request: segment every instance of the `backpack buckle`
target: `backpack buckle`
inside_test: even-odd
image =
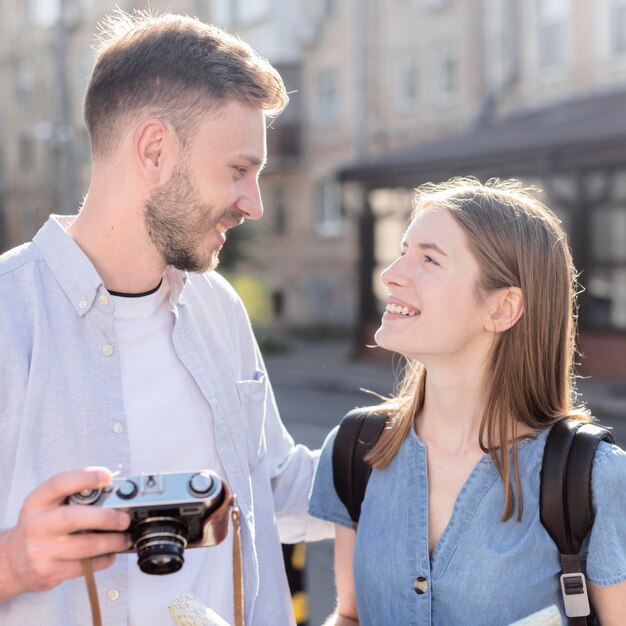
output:
[[[561,589],[564,603],[565,612],[568,617],[582,617],[590,615],[590,607],[585,577],[581,572],[562,574],[560,578]]]

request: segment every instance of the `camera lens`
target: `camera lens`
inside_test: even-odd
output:
[[[170,517],[151,517],[136,523],[131,530],[131,534],[135,548],[138,554],[138,565],[145,574],[160,575],[169,574],[178,571],[184,563],[183,552],[187,544],[188,528],[186,523],[176,518]]]

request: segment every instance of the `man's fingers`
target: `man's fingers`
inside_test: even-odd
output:
[[[103,467],[93,467],[88,469],[60,473],[46,480],[29,494],[24,501],[22,511],[27,513],[50,509],[56,507],[72,494],[87,489],[96,489],[101,488],[109,484],[112,478],[111,471]]]
[[[56,508],[33,516],[23,522],[24,529],[32,535],[44,535],[52,537],[66,535],[83,531],[123,531],[127,529],[130,523],[130,516],[124,512],[87,505],[61,505]]]
[[[40,576],[29,579],[26,590],[36,592],[49,590],[54,588],[64,581],[75,578],[81,577],[84,573],[81,561],[55,561],[53,568],[46,572],[42,572]],[[90,559],[93,571],[98,571],[110,567],[115,561],[115,554],[106,554]]]
[[[79,560],[86,558],[95,558],[125,551],[131,546],[131,541],[128,535],[120,533],[86,533],[67,537],[63,544],[62,554],[59,556],[60,560],[67,561]]]

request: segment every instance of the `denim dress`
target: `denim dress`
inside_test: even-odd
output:
[[[524,503],[523,518],[519,523],[516,516],[503,523],[504,491],[502,481],[489,456],[485,455],[476,465],[458,495],[447,527],[430,556],[428,546],[428,491],[426,446],[412,430],[389,465],[384,470],[373,470],[365,493],[354,551],[354,582],[360,626],[465,626],[469,625],[504,626],[551,605],[556,605],[566,621],[559,585],[561,569],[558,550],[540,521],[538,504],[542,456],[549,428],[517,444]],[[619,448],[602,442],[597,450],[593,467],[592,495],[595,518],[593,528],[583,549],[588,581],[596,585],[612,585],[626,581],[626,453]],[[332,449],[336,433],[335,428],[325,441],[310,499],[310,515],[352,528],[348,512],[335,493],[332,474]]]

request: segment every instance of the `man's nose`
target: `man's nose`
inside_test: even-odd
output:
[[[245,219],[258,219],[262,217],[263,213],[263,206],[258,181],[254,181],[245,191],[239,199],[236,206],[244,215]]]

